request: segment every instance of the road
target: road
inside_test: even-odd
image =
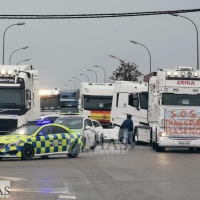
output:
[[[64,156],[52,156],[47,159],[35,158],[30,161],[23,161],[16,159],[5,159],[0,162],[1,169],[0,172],[0,180],[6,179],[11,180],[11,199],[16,200],[42,200],[67,199],[96,200],[141,200],[149,199],[156,200],[167,200],[171,199],[176,200],[178,199],[187,200],[199,199],[200,166],[199,168],[200,159],[199,152],[190,153],[188,149],[179,149],[177,150],[171,149],[161,153],[157,153],[148,146],[136,146],[134,150],[129,150],[128,154],[81,154],[77,159],[71,159]]]

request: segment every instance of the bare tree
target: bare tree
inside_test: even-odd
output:
[[[137,69],[138,67],[139,66],[134,63],[126,62],[122,60],[120,60],[120,66],[118,66],[118,68],[114,71],[113,72],[111,76],[109,76],[109,79],[113,81],[117,80],[122,81],[138,81],[138,77],[142,76],[143,74]]]

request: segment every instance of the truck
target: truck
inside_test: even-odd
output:
[[[40,105],[40,112],[41,116],[48,115],[60,115],[60,92],[59,88],[55,88],[53,89],[42,89],[39,91],[41,104]]]
[[[30,121],[40,117],[40,111],[39,82],[39,75],[38,71],[34,69],[31,65],[0,65],[0,135],[4,135],[14,129]]]
[[[180,67],[176,67],[173,69],[161,69],[158,71],[156,76],[152,76],[149,80],[149,84],[148,91],[149,94],[148,99],[148,111],[147,115],[148,121],[148,125],[149,129],[146,129],[146,140],[150,140],[152,147],[156,152],[160,152],[165,150],[165,148],[188,148],[193,151],[200,148],[200,71],[196,70],[192,67],[186,67],[182,66]],[[141,130],[139,127],[137,133],[140,138]]]
[[[132,119],[134,124],[135,129],[134,130],[134,136],[133,141],[134,139],[136,143],[141,142],[146,142],[146,138],[141,135],[138,139],[137,132],[137,128],[139,127],[143,127],[141,128],[146,129],[148,124],[147,118],[148,100],[148,83],[143,82],[121,81],[116,81],[114,84],[114,88],[111,113],[110,120],[111,118],[111,123],[116,127],[120,127],[125,119],[127,118],[127,114],[128,114],[132,115]],[[118,128],[117,140],[118,139],[121,143],[123,140],[123,130],[122,130]]]
[[[92,83],[82,82],[80,86],[79,105],[79,115],[82,116],[99,121],[104,128],[106,128],[110,123],[110,115],[112,104],[113,92],[114,86],[113,88],[113,83]]]
[[[70,91],[61,90],[60,93],[60,97],[61,113],[62,115],[73,114],[79,115],[77,114],[79,113],[78,106],[78,100],[76,98],[76,92]]]

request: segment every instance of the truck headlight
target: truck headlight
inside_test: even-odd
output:
[[[18,146],[21,142],[22,141],[18,141],[8,144],[9,147],[14,147]]]
[[[166,135],[166,133],[164,132],[160,132],[159,135],[159,137],[165,137]]]

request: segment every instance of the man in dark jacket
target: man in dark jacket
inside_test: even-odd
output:
[[[128,138],[129,140],[129,141],[133,150],[134,146],[136,145],[133,143],[133,134],[134,126],[133,122],[131,118],[132,117],[131,115],[127,115],[127,119],[125,120],[124,121],[121,127],[122,130],[123,128],[124,136],[124,140],[123,142],[125,146],[124,148],[125,150],[128,146]]]

